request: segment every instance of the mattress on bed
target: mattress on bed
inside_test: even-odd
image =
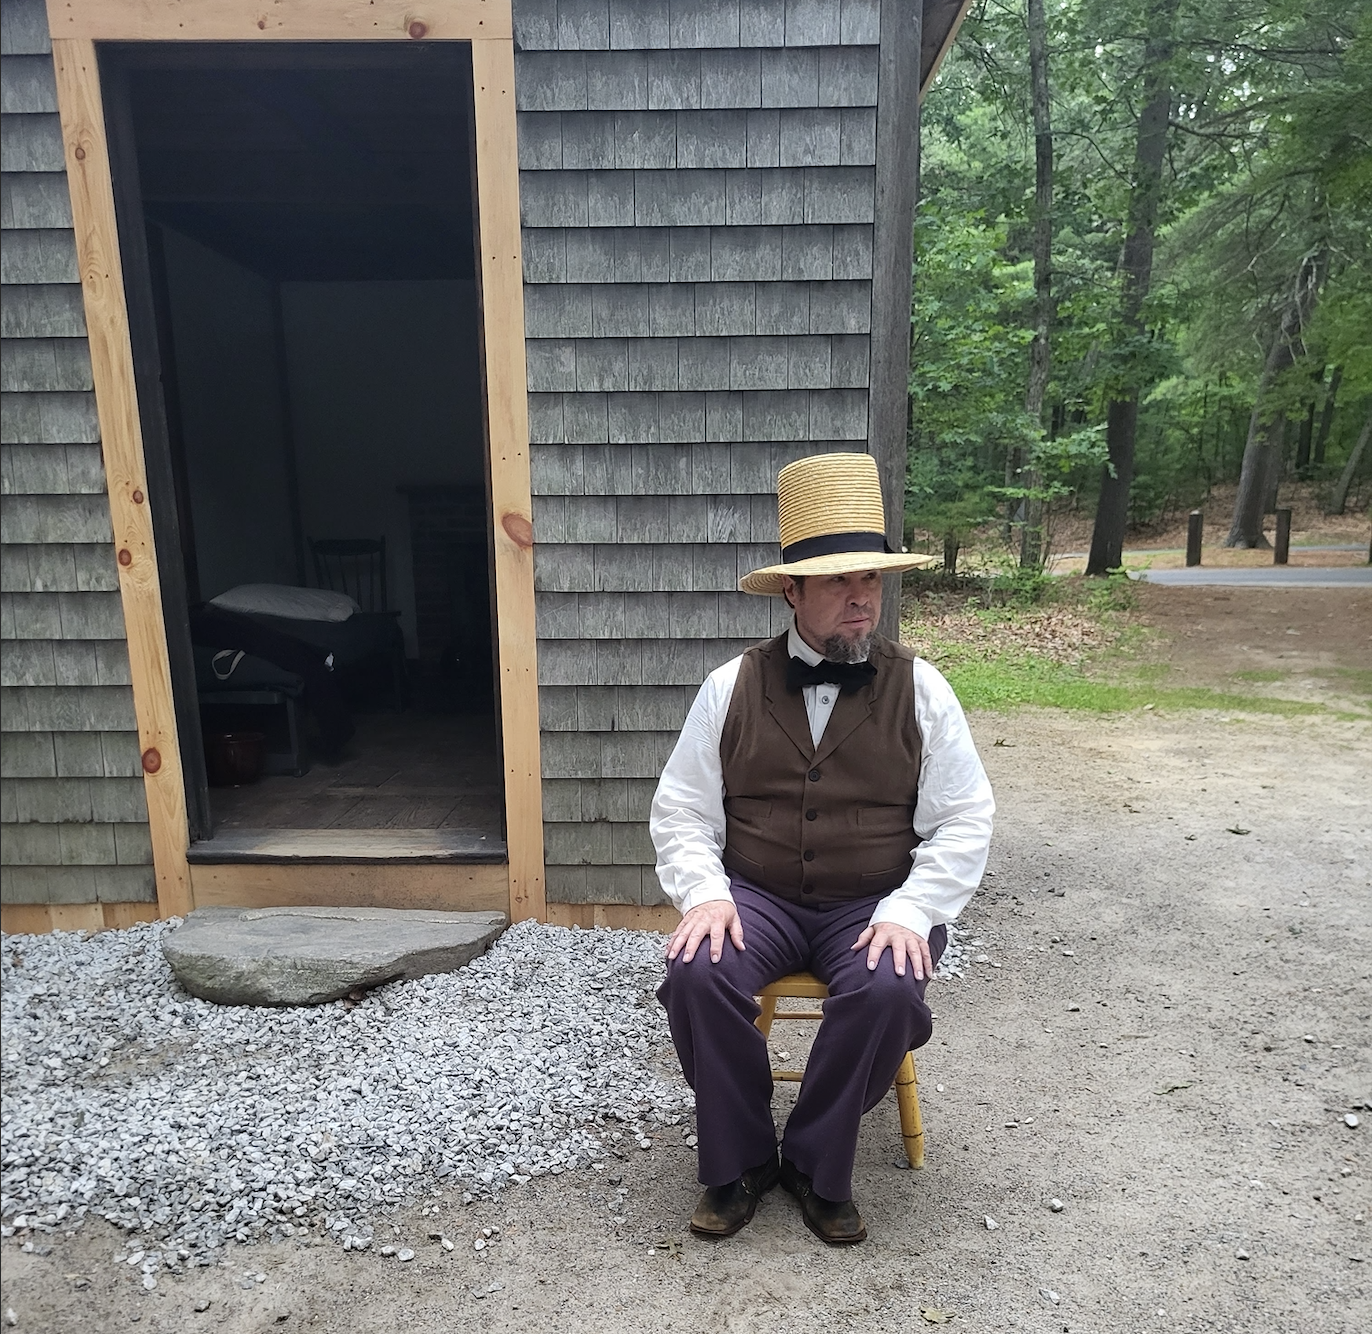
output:
[[[264,625],[330,652],[334,655],[334,669],[346,668],[376,655],[392,653],[403,646],[403,638],[398,619],[399,612],[357,612],[345,620],[335,622],[286,618],[255,614],[251,618]]]

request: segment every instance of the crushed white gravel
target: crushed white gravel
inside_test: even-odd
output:
[[[653,995],[662,975],[662,937],[650,932],[580,931],[523,922],[465,969],[376,989],[359,1002],[290,1009],[226,1007],[192,998],[177,985],[159,946],[172,921],[115,931],[4,937],[0,960],[0,1127],[4,1145],[0,1176],[0,1232],[68,1230],[90,1213],[130,1231],[128,1262],[141,1265],[148,1285],[160,1270],[214,1262],[224,1242],[295,1236],[309,1222],[352,1249],[367,1249],[382,1214],[444,1184],[481,1196],[534,1177],[588,1166],[615,1151],[651,1147],[651,1134],[689,1119],[694,1102],[675,1065],[664,1013]],[[938,973],[960,976],[963,950],[951,940]]]

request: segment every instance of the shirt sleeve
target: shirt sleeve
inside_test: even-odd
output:
[[[656,872],[663,891],[682,913],[711,900],[732,900],[728,874],[721,861],[726,829],[720,739],[741,661],[740,657],[715,670],[707,679],[699,691],[659,781],[651,807],[649,828],[656,854]]]
[[[913,828],[922,841],[915,850],[911,872],[903,884],[879,902],[870,922],[893,922],[927,938],[933,926],[954,921],[981,882],[987,860],[995,808],[991,789],[960,704],[947,680],[932,665],[917,659],[914,664],[916,716],[922,739],[922,760]]]

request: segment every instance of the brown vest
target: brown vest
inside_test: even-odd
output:
[[[787,638],[785,634],[744,653],[720,742],[725,797],[726,839],[722,861],[728,870],[786,900],[808,906],[821,906],[883,893],[903,883],[911,869],[911,853],[919,841],[913,830],[922,748],[914,711],[913,654],[891,640],[875,637],[869,658],[878,671],[871,685],[851,694],[840,694],[818,748],[813,747],[803,694],[786,690]]]

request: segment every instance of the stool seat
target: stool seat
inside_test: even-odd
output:
[[[828,986],[808,972],[799,972],[782,978],[761,989],[757,994],[761,1012],[755,1022],[765,1039],[769,1037],[775,1019],[798,1020],[823,1020],[822,1012],[817,1010],[795,1011],[778,1011],[778,1002],[781,998],[823,1000],[829,997]],[[895,1085],[902,1137],[908,1162],[912,1169],[922,1169],[925,1164],[925,1138],[917,1091],[918,1083],[913,1054],[907,1051],[895,1078]],[[771,1073],[775,1082],[800,1082],[804,1071],[775,1070]]]

